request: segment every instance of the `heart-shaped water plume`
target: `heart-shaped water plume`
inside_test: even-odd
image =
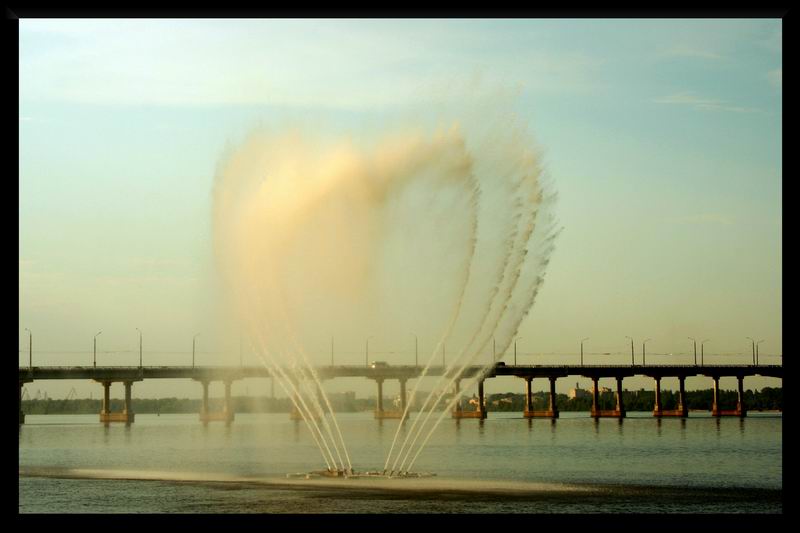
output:
[[[538,294],[555,236],[552,213],[553,197],[543,191],[541,163],[529,140],[512,124],[491,128],[472,142],[457,123],[431,131],[407,129],[366,141],[315,134],[297,129],[281,134],[258,131],[225,157],[218,170],[214,194],[215,245],[220,269],[231,290],[232,301],[266,367],[277,377],[311,431],[330,473],[353,475],[353,469],[344,440],[303,341],[333,331],[345,337],[365,338],[364,332],[382,331],[385,339],[405,339],[412,330],[438,340],[421,375],[427,373],[445,343],[451,348],[450,372],[439,377],[401,443],[399,426],[382,472],[407,477],[420,451],[459,397],[442,406],[442,399],[465,366],[478,364],[490,369],[494,361],[486,346],[496,337],[503,353]],[[414,401],[421,378],[413,388],[403,419]]]

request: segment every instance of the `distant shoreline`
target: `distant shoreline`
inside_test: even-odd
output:
[[[25,414],[96,414],[101,410],[102,402],[100,398],[68,399],[23,399],[20,407]],[[163,414],[199,413],[203,400],[184,398],[132,398],[133,413],[142,414]],[[231,400],[234,413],[290,413],[294,407],[289,398],[274,398],[267,396],[233,396]],[[750,412],[782,413],[782,388],[764,388],[759,391],[744,391],[744,408]],[[369,412],[377,409],[375,398],[355,398],[354,393],[328,395],[334,412],[339,413]],[[486,400],[486,412],[522,412],[525,408],[525,394],[507,392],[487,395]],[[623,400],[626,412],[643,412],[652,411],[654,407],[654,391],[641,389],[637,391],[623,391]],[[713,401],[713,389],[686,391],[685,402],[690,412],[710,412]],[[566,394],[557,394],[556,405],[560,412],[587,412],[591,410],[592,396],[584,394],[571,399]],[[738,398],[737,391],[721,390],[718,400],[721,409],[735,409]],[[672,391],[661,391],[661,407],[666,410],[677,409],[678,394]],[[616,402],[615,392],[602,392],[599,396],[599,409],[614,409]],[[539,392],[532,394],[532,409],[548,409],[549,393]],[[383,398],[384,411],[399,411],[399,404],[395,398]],[[222,411],[223,398],[209,398],[209,411]],[[461,405],[464,410],[474,410],[475,398],[463,397]],[[111,411],[120,411],[123,407],[123,399],[111,398]],[[416,405],[412,405],[411,412],[418,412]]]

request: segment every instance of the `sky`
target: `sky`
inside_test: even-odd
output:
[[[365,136],[387,124],[418,116],[445,100],[447,109],[467,108],[480,98],[507,102],[541,150],[547,175],[558,196],[555,212],[560,230],[537,300],[516,336],[519,363],[576,363],[583,337],[586,363],[627,363],[632,336],[638,363],[645,338],[648,363],[692,363],[693,337],[702,342],[705,362],[751,362],[751,336],[764,363],[779,363],[782,352],[782,23],[778,19],[516,20],[184,20],[24,19],[20,21],[19,94],[19,365],[27,365],[30,329],[35,365],[90,365],[97,331],[98,364],[138,365],[138,328],[142,331],[144,365],[190,364],[193,335],[197,334],[197,364],[239,363],[239,336],[231,334],[214,259],[213,185],[221,160],[257,127],[279,128],[298,123]],[[364,359],[364,341],[371,333],[325,331],[302,340],[322,365],[330,359],[330,335],[334,335],[337,364],[360,364]],[[372,336],[370,351],[391,364],[411,364],[414,356],[413,331]],[[153,381],[135,384],[134,397],[200,397],[199,384]],[[100,396],[100,385],[84,382],[37,382],[27,387],[64,398],[73,386],[79,397]],[[373,383],[350,378],[329,383],[330,390],[374,394]],[[523,381],[507,378],[487,381],[487,393],[524,389]],[[233,393],[267,393],[269,382],[253,380],[234,384]],[[558,381],[559,393],[591,381],[577,377]],[[746,387],[780,386],[779,379],[747,378]],[[627,389],[653,386],[649,378],[627,378]],[[709,378],[690,378],[687,388],[710,388]],[[258,364],[249,345],[241,351],[245,364]],[[437,338],[420,337],[420,352],[431,349]]]

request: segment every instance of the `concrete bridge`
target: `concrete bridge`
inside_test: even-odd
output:
[[[498,363],[491,367],[467,366],[454,382],[454,393],[459,393],[461,380],[478,376],[478,407],[474,410],[464,410],[459,402],[453,412],[453,418],[486,418],[484,380],[500,376],[516,376],[526,381],[526,400],[524,414],[525,418],[544,417],[555,418],[559,416],[555,401],[555,385],[558,378],[580,376],[592,379],[593,385],[591,417],[625,417],[622,390],[624,377],[646,376],[654,379],[655,401],[653,416],[688,416],[684,387],[685,377],[702,376],[711,378],[714,391],[712,409],[712,416],[747,416],[743,401],[745,377],[758,375],[783,379],[783,365],[523,365],[509,365]],[[25,416],[22,410],[22,391],[24,384],[38,380],[69,379],[90,379],[102,384],[104,392],[100,421],[107,424],[111,422],[133,423],[135,419],[131,401],[132,383],[146,379],[189,379],[197,381],[203,386],[203,401],[199,417],[202,422],[223,421],[228,425],[235,419],[230,396],[231,384],[238,379],[274,377],[267,367],[228,366],[224,367],[199,366],[81,367],[34,367],[19,367],[19,423],[23,425]],[[422,375],[423,367],[410,365],[371,365],[317,366],[314,371],[321,380],[345,377],[361,377],[374,380],[377,386],[377,399],[376,418],[399,418],[399,412],[383,410],[383,381],[399,379],[401,390],[401,412],[406,408],[406,382]],[[736,410],[723,410],[718,407],[719,381],[721,377],[736,377],[738,381],[738,397]],[[660,381],[668,376],[679,379],[678,408],[672,411],[662,410],[660,395]],[[531,381],[545,378],[549,380],[550,396],[548,410],[532,410]],[[616,405],[614,410],[600,410],[599,405],[599,392],[598,381],[602,378],[616,378]],[[214,381],[222,381],[225,387],[224,406],[222,412],[210,412],[208,408],[208,385]],[[120,381],[125,386],[125,399],[123,412],[110,412],[110,385]],[[431,366],[426,375],[455,377],[458,367]]]

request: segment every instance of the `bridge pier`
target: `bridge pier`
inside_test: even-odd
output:
[[[595,418],[605,417],[620,418],[620,419],[625,417],[625,411],[622,393],[622,385],[623,377],[619,376],[616,377],[617,385],[615,396],[616,398],[616,406],[614,410],[601,410],[599,407],[599,384],[598,386],[599,377],[595,376],[592,376],[593,385],[592,404],[591,416]]]
[[[208,414],[208,394],[209,382],[204,379],[201,383],[203,388],[202,401],[200,415],[200,421],[207,425],[208,422],[207,416]]]
[[[523,414],[524,418],[558,418],[559,415],[556,404],[556,395],[555,391],[556,377],[552,376],[548,377],[550,384],[550,390],[548,402],[548,409],[544,410],[534,410],[532,404],[532,398],[531,387],[532,377],[527,377],[523,378],[526,380],[526,400],[525,409]]]
[[[292,409],[290,413],[290,419],[296,421],[300,421],[304,419],[299,406],[299,396],[296,392],[292,391],[291,394],[294,400],[292,403]]]
[[[232,381],[227,379],[224,383],[225,391],[224,404],[223,408],[223,412],[225,424],[229,426],[234,419],[234,411],[231,400],[231,391]]]
[[[110,390],[113,380],[103,380],[101,383],[104,389],[103,400],[101,410],[99,417],[100,422],[107,425],[113,422],[124,422],[127,426],[134,422],[135,416],[132,406],[131,393],[133,381],[123,381],[125,389],[125,395],[123,409],[120,413],[111,411]]]
[[[550,386],[549,410],[551,414],[552,418],[559,418],[559,413],[557,403],[556,383],[557,377],[553,376],[549,376]]]
[[[654,377],[655,384],[654,393],[654,405],[653,416],[657,417],[661,417],[663,415],[661,399],[660,383],[661,379],[660,377]]]
[[[405,413],[407,406],[407,401],[406,384],[407,380],[403,378],[399,378],[400,386],[400,392],[401,408],[401,412]]]
[[[457,400],[455,404],[453,414],[453,418],[461,418],[462,408],[461,409],[460,390],[460,379],[455,379],[453,387],[453,393]]]
[[[524,416],[528,417],[533,410],[532,405],[532,386],[531,388],[532,381],[532,377],[528,376],[524,378],[525,382],[526,390],[524,412]]]
[[[218,412],[211,412],[209,409],[209,390],[210,380],[204,379],[200,381],[203,388],[203,395],[201,409],[199,416],[200,421],[205,425],[213,421],[223,421],[226,425],[230,425],[234,419],[234,411],[232,406],[230,393],[232,380],[223,380],[225,391],[222,411]]]
[[[478,408],[481,414],[481,419],[485,419],[487,416],[485,396],[484,389],[484,379],[480,379],[478,383],[478,401],[479,403]]]
[[[688,417],[688,408],[685,397],[685,376],[678,376],[679,383],[678,402],[677,408],[673,410],[663,410],[663,406],[661,406],[660,395],[660,390],[658,393],[657,400],[661,409],[660,415],[653,415],[664,417],[680,417],[684,418]]]
[[[625,418],[625,412],[623,396],[623,387],[622,389],[623,378],[618,376],[616,379],[617,383],[616,398],[616,415],[620,418]]]
[[[712,412],[712,416],[721,416],[721,411],[718,404],[719,398],[719,376],[712,376],[713,382],[713,395]]]
[[[377,378],[375,379],[377,386],[377,397],[375,414],[374,416],[378,419],[383,418],[384,413],[383,404],[383,378]]]
[[[103,402],[101,408],[101,415],[105,415],[110,413],[110,388],[111,382],[105,380],[102,384],[104,388]]]
[[[744,386],[743,384],[744,376],[737,376],[738,384],[738,390],[737,407],[738,415],[743,418],[746,417],[746,409],[744,403]]]
[[[24,381],[19,381],[19,425],[25,424],[25,414],[22,408],[22,397],[23,393]]]
[[[124,382],[125,390],[125,400],[124,405],[123,412],[127,417],[126,424],[133,423],[135,415],[133,411],[132,402],[132,382],[127,381]]]
[[[485,414],[480,408],[481,401],[479,398],[479,407],[475,410],[464,410],[462,407],[460,395],[460,379],[456,379],[454,385],[454,394],[458,399],[454,407],[452,414],[452,418],[457,420],[457,421],[463,418],[477,418],[481,420],[485,418]],[[479,384],[479,394],[482,394],[482,380]]]
[[[740,375],[736,376],[738,381],[737,394],[737,402],[736,409],[722,409],[720,405],[719,386],[719,382],[720,376],[716,375],[712,377],[714,383],[713,390],[712,416],[716,417],[729,416],[737,416],[742,418],[746,417],[746,411],[743,400],[744,398],[744,393],[743,382],[744,376]]]
[[[406,397],[406,378],[398,378],[400,385],[400,395],[401,405],[400,410],[395,409],[387,410],[383,409],[383,384],[384,378],[375,378],[378,388],[378,395],[377,408],[373,416],[377,419],[401,419],[406,407],[407,398]]]

